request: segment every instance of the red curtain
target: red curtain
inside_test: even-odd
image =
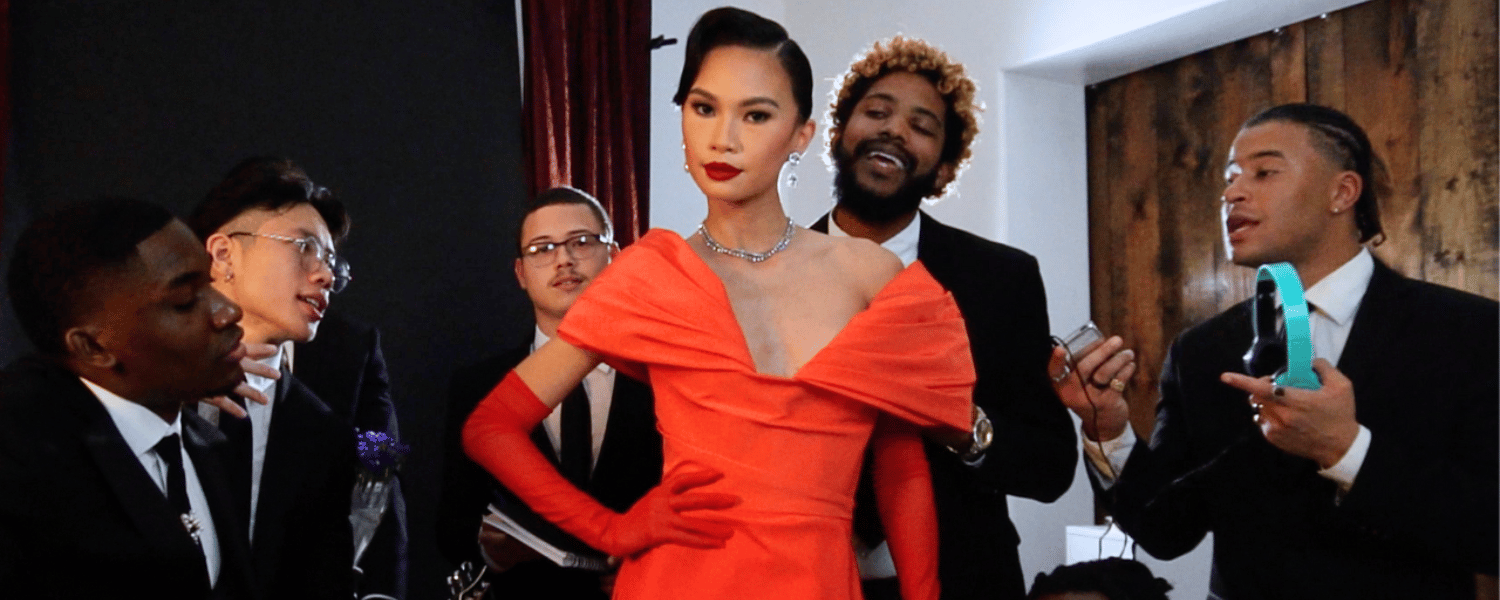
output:
[[[527,158],[527,183],[530,194],[558,185],[570,185],[597,196],[614,221],[615,238],[624,246],[646,232],[648,216],[650,52],[650,0],[522,0],[525,64],[524,69],[523,142]]]

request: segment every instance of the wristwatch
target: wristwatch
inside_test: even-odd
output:
[[[975,404],[971,429],[970,441],[967,448],[956,448],[951,446],[947,447],[965,461],[971,462],[979,458],[992,445],[994,432],[992,424],[981,407]]]

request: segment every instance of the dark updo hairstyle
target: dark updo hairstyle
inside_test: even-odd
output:
[[[1385,164],[1374,152],[1366,133],[1351,117],[1335,109],[1313,104],[1296,103],[1279,105],[1265,110],[1245,121],[1242,130],[1270,122],[1285,122],[1299,124],[1308,129],[1314,148],[1328,160],[1342,169],[1352,171],[1360,177],[1362,182],[1361,193],[1354,206],[1354,218],[1362,243],[1373,240],[1373,245],[1379,245],[1385,238],[1379,216],[1379,198],[1389,192],[1388,176]]]
[[[1038,573],[1026,598],[1034,600],[1055,594],[1093,592],[1101,594],[1110,600],[1168,600],[1166,592],[1174,589],[1166,580],[1155,577],[1146,565],[1134,560],[1112,557],[1099,560],[1079,563],[1057,567],[1051,574]]]
[[[736,46],[774,52],[791,81],[792,93],[798,107],[799,121],[806,121],[811,117],[813,79],[809,61],[800,47],[780,24],[743,9],[728,7],[722,7],[709,11],[700,17],[690,32],[686,45],[684,66],[673,102],[680,107],[684,102],[701,69],[705,57],[714,49],[725,46]]]
[[[97,200],[70,204],[41,216],[23,230],[13,253],[7,283],[12,306],[23,330],[39,352],[58,359],[66,354],[64,334],[96,309],[110,286],[99,277],[125,272],[139,256],[138,245],[169,225],[176,218],[164,208],[144,201],[122,198],[104,198]]]

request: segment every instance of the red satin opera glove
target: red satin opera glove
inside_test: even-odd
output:
[[[883,414],[878,422],[871,441],[873,468],[873,483],[877,499],[877,508],[886,531],[890,550],[896,566],[902,598],[906,600],[937,600],[939,596],[937,518],[930,473],[919,430],[911,424]]]
[[[623,515],[610,510],[566,480],[532,443],[528,434],[550,411],[513,370],[477,407],[462,429],[465,452],[521,498],[532,510],[595,548],[614,556],[630,557],[656,546],[669,543],[707,549],[721,548],[733,532],[730,526],[691,512],[726,509],[739,503],[740,497],[728,494],[692,491],[721,479],[722,473],[703,466],[685,464],[664,476],[662,483],[647,493]]]

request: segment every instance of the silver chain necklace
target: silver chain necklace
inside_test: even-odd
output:
[[[700,224],[697,231],[703,238],[706,245],[715,252],[747,260],[753,263],[759,263],[764,261],[787,248],[795,232],[795,222],[788,216],[786,230],[778,243],[769,250],[763,253],[751,252],[743,249],[726,247],[715,241],[706,229],[706,221]]]

